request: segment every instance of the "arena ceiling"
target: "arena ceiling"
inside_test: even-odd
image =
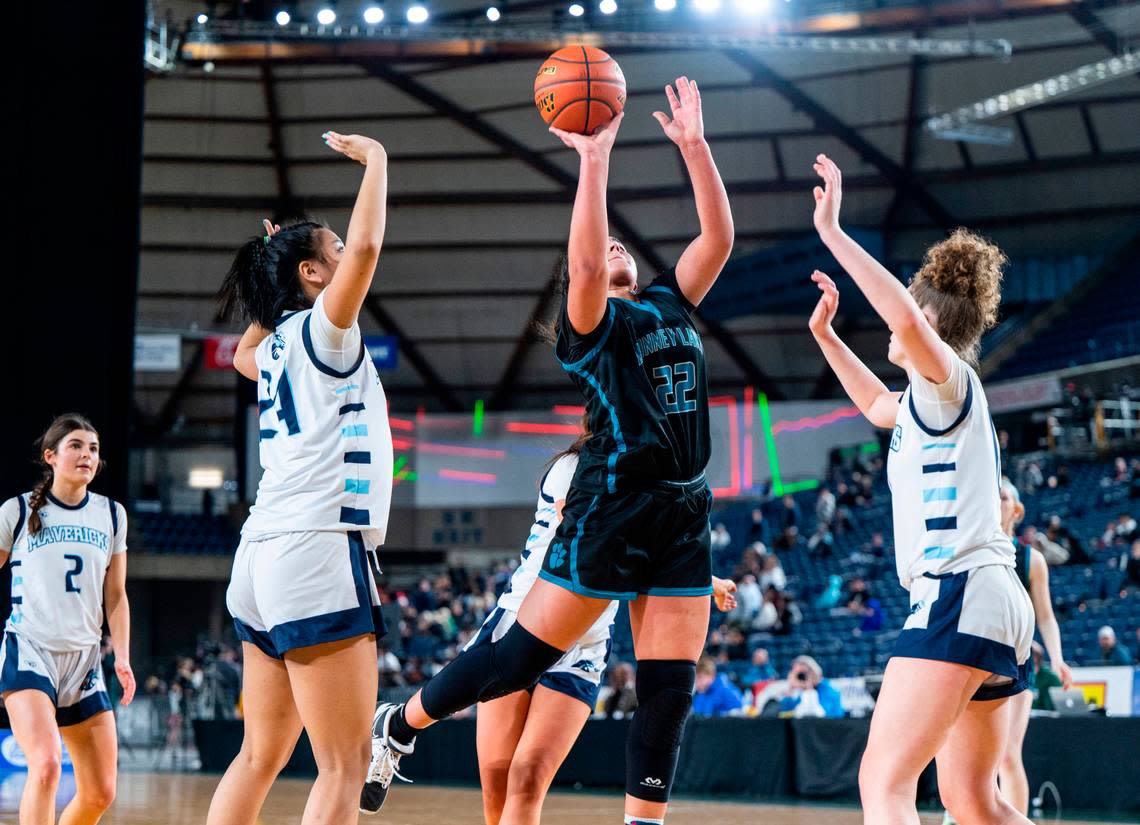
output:
[[[390,213],[384,251],[362,321],[365,331],[400,335],[399,367],[383,377],[394,409],[468,409],[479,398],[498,408],[547,406],[576,396],[547,349],[527,332],[553,312],[549,270],[567,237],[576,157],[546,132],[531,103],[531,83],[547,46],[492,48],[480,56],[439,50],[393,58],[381,48],[324,43],[293,51],[237,48],[192,52],[172,72],[147,76],[137,328],[186,332],[183,373],[139,373],[135,410],[151,431],[225,432],[234,412],[234,375],[200,369],[200,333],[223,330],[212,298],[239,243],[259,230],[260,218],[308,212],[344,231],[361,169],[326,150],[319,136],[325,129],[373,135],[390,155]],[[1011,60],[722,49],[611,47],[629,82],[629,100],[611,171],[612,218],[622,224],[645,277],[656,262],[673,262],[698,228],[682,164],[649,113],[663,106],[663,86],[681,73],[700,80],[709,140],[733,201],[738,256],[811,233],[811,157],[824,150],[846,171],[845,222],[884,231],[891,259],[908,262],[950,226],[965,225],[987,232],[1013,255],[1037,256],[1094,250],[1138,224],[1140,198],[1140,78],[1132,75],[994,122],[1014,129],[1013,145],[997,146],[939,140],[921,127],[925,117],[1123,51],[1140,39],[1140,3],[1007,2],[939,3],[804,17],[800,29],[826,19],[831,33],[1004,38],[1014,45]],[[733,320],[705,335],[714,387],[739,387],[760,377],[775,394],[802,398],[820,390],[823,363],[805,330],[806,318],[751,316]],[[885,333],[878,325],[852,318],[845,329],[872,365],[885,368]],[[432,2],[434,20],[478,20],[486,6],[466,0]],[[514,4],[513,12],[547,24],[562,4],[534,0]],[[185,21],[200,6],[179,1],[157,4],[156,13]],[[357,3],[341,2],[340,14],[358,13]]]

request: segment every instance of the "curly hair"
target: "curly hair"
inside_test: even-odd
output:
[[[921,267],[911,280],[910,291],[920,307],[931,309],[935,314],[938,334],[958,355],[971,364],[977,364],[979,342],[983,333],[996,324],[1001,295],[1002,270],[1008,259],[998,247],[986,239],[963,228],[958,228],[947,238],[927,250]]]

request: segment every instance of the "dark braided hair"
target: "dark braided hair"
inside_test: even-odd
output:
[[[307,308],[310,304],[303,291],[299,275],[299,267],[306,260],[325,260],[321,251],[319,231],[328,228],[322,223],[306,219],[284,227],[272,236],[260,235],[250,239],[239,248],[229,271],[217,295],[221,317],[228,319],[238,315],[268,330],[275,329],[278,318],[285,312]]]
[[[38,462],[43,466],[43,476],[33,489],[29,497],[28,533],[35,536],[42,528],[42,520],[38,512],[44,505],[54,480],[54,474],[50,465],[44,460],[43,455],[47,450],[57,451],[61,443],[68,434],[76,430],[83,430],[97,435],[97,431],[87,418],[77,413],[69,413],[56,417],[49,427],[38,440]],[[96,473],[100,472],[105,465],[101,458],[96,468]]]

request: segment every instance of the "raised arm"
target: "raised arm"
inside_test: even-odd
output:
[[[1063,659],[1060,629],[1053,610],[1049,585],[1049,574],[1048,565],[1044,556],[1040,551],[1030,548],[1030,596],[1033,604],[1037,626],[1039,630],[1053,669],[1061,679],[1064,688],[1068,689],[1072,683],[1072,672]]]
[[[386,221],[387,155],[382,145],[373,139],[357,135],[342,135],[329,131],[323,137],[330,148],[365,165],[366,169],[353,209],[345,239],[344,253],[324,294],[324,308],[329,321],[338,328],[347,329],[354,325],[373,279],[384,235]]]
[[[587,136],[550,127],[550,131],[580,154],[579,181],[573,209],[568,253],[569,287],[567,310],[571,325],[578,334],[586,335],[596,329],[605,314],[609,284],[609,276],[606,260],[608,241],[608,216],[606,202],[610,153],[623,116],[619,114],[606,126],[594,134]]]
[[[686,299],[697,306],[714,284],[730,254],[734,239],[734,228],[728,196],[703,133],[703,119],[699,89],[696,82],[683,76],[676,79],[676,93],[671,85],[665,89],[671,112],[671,118],[659,111],[653,113],[666,134],[680,149],[693,187],[700,228],[700,233],[683,252],[676,266],[677,281]]]
[[[815,207],[813,221],[821,239],[898,339],[900,346],[915,369],[931,383],[942,384],[949,379],[953,362],[951,351],[941,340],[909,292],[895,277],[840,228],[839,215],[842,192],[842,178],[838,165],[821,153],[813,166],[825,185],[814,187]]]
[[[847,394],[867,419],[876,426],[883,428],[892,428],[897,417],[900,394],[891,392],[857,356],[851,351],[834,330],[832,324],[838,309],[839,293],[834,281],[824,273],[816,270],[811,277],[822,293],[809,322],[809,328],[828,362]]]

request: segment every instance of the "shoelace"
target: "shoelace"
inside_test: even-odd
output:
[[[411,784],[413,781],[401,775],[397,769],[400,757],[393,754],[392,749],[387,745],[383,745],[383,750],[379,758],[370,767],[366,779],[367,783],[378,782],[385,788],[389,787],[394,777],[398,778],[404,782]]]

